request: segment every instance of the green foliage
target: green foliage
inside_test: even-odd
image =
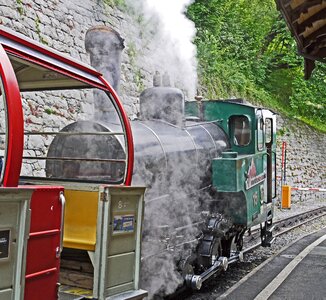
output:
[[[125,0],[103,0],[105,4],[106,4],[112,7],[116,7],[122,10],[126,9],[127,7]]]
[[[40,40],[40,42],[46,45],[48,45],[48,43],[46,39],[42,36],[40,26],[41,22],[38,16],[35,19],[35,31],[37,34]]]
[[[243,97],[254,103],[258,103],[268,107],[276,109],[282,113],[301,120],[319,129],[326,131],[325,125],[326,109],[325,105],[326,91],[326,66],[320,64],[314,72],[312,79],[308,81],[303,80],[303,58],[297,55],[297,46],[280,14],[277,10],[274,0],[241,0],[237,1],[227,0],[197,0],[188,8],[187,16],[194,21],[197,31],[195,42],[197,46],[201,91],[206,98],[214,98]]]
[[[50,108],[45,108],[45,110],[44,110],[46,114],[52,115],[50,114],[55,114],[55,111]]]
[[[22,1],[23,0],[16,0],[17,6],[18,6],[17,9],[19,13],[21,16],[24,15],[24,5]]]
[[[130,60],[130,64],[133,69],[133,74],[134,82],[136,85],[139,92],[143,91],[145,87],[144,83],[143,81],[144,77],[141,70],[137,65],[136,61],[137,57],[137,50],[136,45],[132,42],[128,44],[127,47],[126,51]]]

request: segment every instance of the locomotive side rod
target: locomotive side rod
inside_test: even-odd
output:
[[[214,264],[214,265],[199,275],[187,275],[185,279],[186,281],[186,285],[190,287],[195,290],[200,290],[204,281],[208,279],[217,272],[222,270],[226,271],[226,270],[228,266],[228,258],[226,257],[220,257]]]

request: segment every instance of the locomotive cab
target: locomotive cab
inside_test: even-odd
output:
[[[260,224],[262,228],[262,246],[270,245],[273,239],[271,234],[273,213],[273,200],[276,196],[276,182],[275,178],[276,156],[276,116],[272,111],[251,105],[244,104],[242,100],[233,99],[228,101],[211,101],[191,102],[187,103],[187,112],[203,118],[208,121],[219,120],[222,127],[228,136],[230,143],[230,148],[212,161],[213,178],[212,182],[219,199],[215,209],[222,212],[236,224],[245,229]]]

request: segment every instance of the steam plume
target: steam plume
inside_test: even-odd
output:
[[[142,2],[137,4],[133,1],[129,0],[129,4],[138,10],[138,13],[142,14],[144,20],[143,24],[147,29],[143,28],[144,39],[148,38],[148,47],[151,53],[146,53],[146,57],[150,56],[150,60],[152,61],[155,68],[167,71],[171,76],[174,81],[176,87],[182,89],[185,93],[187,98],[191,98],[195,95],[197,80],[196,46],[192,43],[196,32],[193,22],[186,18],[185,13],[186,9],[194,0],[142,0]]]

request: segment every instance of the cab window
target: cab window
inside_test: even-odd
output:
[[[249,121],[248,117],[247,117],[243,115],[237,115],[239,116],[234,116],[230,117],[229,121],[231,132],[231,136],[233,140],[233,144],[239,146],[245,146],[249,144],[251,140],[250,122]]]
[[[257,124],[257,146],[259,151],[262,151],[264,148],[264,122],[263,118],[259,118]]]
[[[266,140],[266,144],[269,144],[273,142],[273,122],[271,118],[266,118],[265,123],[265,132]]]

